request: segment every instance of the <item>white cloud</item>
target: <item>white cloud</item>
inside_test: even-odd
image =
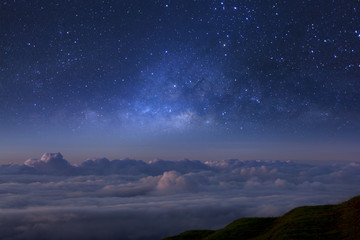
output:
[[[156,188],[161,192],[171,193],[175,194],[180,192],[195,191],[196,191],[196,182],[192,182],[186,175],[180,175],[178,172],[174,171],[170,171],[168,172],[164,172],[160,179],[159,180]]]
[[[69,173],[71,166],[68,161],[64,159],[62,155],[59,153],[46,153],[40,158],[42,159],[34,159],[34,158],[26,160],[24,164],[26,166],[28,166],[38,170],[47,172],[56,173]]]
[[[359,194],[358,183],[360,179],[360,163],[355,163],[339,165],[317,166],[289,162],[269,161],[247,161],[231,160],[208,162],[203,162],[187,160],[175,161],[156,160],[149,162],[128,159],[122,160],[94,159],[86,161],[78,165],[71,165],[59,153],[42,155],[41,159],[29,159],[22,166],[13,164],[0,166],[0,209],[3,220],[0,224],[0,239],[40,239],[40,236],[47,239],[122,239],[157,239],[189,229],[200,228],[219,228],[240,217],[263,216],[277,216],[297,206],[332,203],[338,202]]]

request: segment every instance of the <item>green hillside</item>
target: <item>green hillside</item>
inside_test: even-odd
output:
[[[163,240],[256,240],[316,240],[322,239],[331,240],[353,240],[360,239],[360,196],[357,196],[344,203],[336,205],[328,205],[299,207],[292,210],[280,217],[274,218],[243,218],[236,220],[224,228],[216,231],[206,230],[199,230],[187,231],[176,236],[166,238]]]

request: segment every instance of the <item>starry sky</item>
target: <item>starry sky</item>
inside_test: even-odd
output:
[[[319,0],[321,1],[199,0],[44,1],[8,1],[0,0],[0,162],[20,161],[49,151],[62,152],[71,161],[80,161],[87,157],[130,158],[144,159],[163,158],[171,160],[188,158],[201,160],[235,158],[243,159],[304,160],[358,160],[360,140],[360,4],[358,0],[342,1]]]

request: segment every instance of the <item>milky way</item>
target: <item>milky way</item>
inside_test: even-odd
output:
[[[219,229],[239,217],[278,216],[297,206],[338,203],[358,194],[360,175],[360,4],[358,0],[240,0],[73,0],[53,1],[0,0],[0,214],[0,239],[128,239],[147,240],[158,239],[190,229]]]
[[[220,141],[226,136],[235,139],[272,137],[277,139],[298,138],[312,139],[357,138],[360,128],[360,81],[360,4],[356,1],[201,1],[159,0],[150,1],[0,1],[0,119],[2,135],[0,143],[26,135],[28,140],[15,145],[20,148],[30,142],[37,142],[33,137],[49,143],[48,139],[59,139],[52,147],[63,140],[81,136],[90,141],[86,136],[95,136],[99,139],[110,134],[109,143],[135,137],[140,139],[169,134],[182,135]]]

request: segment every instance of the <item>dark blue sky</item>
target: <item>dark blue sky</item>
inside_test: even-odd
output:
[[[180,159],[185,157],[203,159],[220,158],[322,160],[353,160],[359,157],[360,111],[360,5],[358,1],[251,1],[166,0],[150,1],[131,0],[125,1],[0,1],[0,161],[16,161],[48,151],[61,151],[71,160],[94,156]]]

